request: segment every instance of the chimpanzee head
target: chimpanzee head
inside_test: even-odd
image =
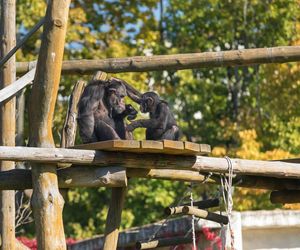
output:
[[[142,113],[153,112],[151,113],[155,112],[157,106],[160,101],[160,99],[159,95],[154,92],[145,92],[142,96],[140,100],[140,109]]]
[[[111,109],[115,114],[120,114],[126,110],[124,99],[127,94],[126,92],[126,88],[122,83],[122,82],[115,78],[112,78],[106,87],[106,97],[107,103]]]

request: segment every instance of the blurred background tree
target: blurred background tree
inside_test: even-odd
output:
[[[256,0],[201,0],[150,0],[146,1],[126,0],[86,1],[74,0],[71,5],[64,59],[94,59],[143,55],[200,52],[291,45],[299,45],[299,0],[260,1]],[[125,79],[141,91],[155,90],[172,106],[186,140],[211,144],[214,148],[213,153],[218,156],[227,155],[250,159],[277,159],[300,155],[300,110],[297,105],[300,95],[300,78],[299,63],[203,69],[141,73],[124,73],[115,75]],[[130,180],[128,193],[122,223],[123,228],[140,225],[162,219],[162,207],[172,204],[182,196],[189,184],[184,183],[154,180]],[[79,238],[89,237],[103,232],[106,213],[108,209],[109,191],[103,188],[97,189],[70,189],[64,211],[64,217],[67,235]],[[46,2],[37,0],[19,0],[17,6],[18,38],[22,37],[45,14]],[[57,145],[59,145],[60,133],[65,116],[68,97],[73,86],[78,78],[89,80],[92,76],[73,76],[62,76],[53,130]],[[275,207],[268,201],[268,192],[236,188],[234,196],[234,209],[240,210],[251,209],[271,209]],[[41,30],[17,54],[18,61],[36,60],[39,51]],[[195,188],[196,195],[200,198],[215,196],[218,191],[216,187],[202,185]],[[33,234],[33,230],[29,224],[23,231],[28,235]],[[137,138],[143,138],[142,129],[136,132]],[[29,126],[26,119],[25,127]]]

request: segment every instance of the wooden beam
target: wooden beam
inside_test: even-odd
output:
[[[220,158],[201,156],[185,156],[155,154],[150,153],[144,154],[117,152],[108,152],[93,150],[65,149],[61,148],[44,148],[22,147],[12,147],[0,146],[0,160],[25,161],[44,163],[68,163],[84,165],[92,165],[107,166],[116,165],[128,168],[151,169],[151,168],[164,169],[199,171],[203,173],[211,172],[218,173],[228,173],[228,161],[224,158]],[[261,176],[281,178],[289,178],[300,179],[300,165],[295,163],[290,163],[275,161],[266,161],[235,159],[231,159],[234,174],[243,175]]]
[[[124,186],[119,188],[113,188],[112,191],[110,204],[109,209],[106,220],[105,236],[105,240],[103,248],[103,250],[116,250],[118,241],[120,222],[121,224],[121,216],[127,190]]]
[[[127,186],[127,182],[126,171],[124,168],[116,167],[109,167],[105,168],[101,167],[94,167],[88,168],[80,166],[76,166],[74,167],[66,168],[57,170],[59,188],[94,187],[122,187]],[[32,189],[32,177],[31,170],[21,169],[14,169],[11,170],[0,172],[0,190],[17,190]]]
[[[127,168],[127,176],[137,178],[159,179],[177,181],[184,181],[202,183],[208,184],[212,184],[221,185],[220,179],[218,175],[213,175],[209,177],[194,171],[186,170],[164,169],[149,169],[131,168]],[[239,175],[233,178],[233,186],[252,188],[271,190],[281,190],[285,189],[292,190],[300,190],[300,179],[288,179],[286,178],[282,179],[269,177],[251,176]]]
[[[283,47],[260,48],[213,52],[194,53],[186,54],[161,55],[147,56],[139,56],[123,58],[113,58],[98,60],[81,60],[63,61],[62,74],[93,74],[99,70],[110,73],[131,72],[164,71],[162,70],[176,70],[200,68],[225,67],[230,66],[242,66],[269,63],[277,63],[296,62],[300,60],[300,46],[281,46]],[[28,71],[28,62],[21,62],[17,64],[17,73],[23,73]]]
[[[32,69],[30,71],[20,78],[6,87],[0,90],[0,103],[2,103],[7,100],[14,96],[20,91],[24,88],[32,83],[35,74],[36,68]]]
[[[285,204],[300,203],[300,190],[281,190],[279,191],[275,191],[271,192],[270,197],[270,199],[271,203],[276,204],[278,203]]]
[[[0,216],[0,235],[2,240],[1,249],[10,249],[14,250],[16,248],[15,239],[15,191],[2,191],[0,194],[0,207],[1,211]],[[16,0],[2,0],[1,3],[0,38],[0,58],[3,58],[16,44]],[[5,102],[0,108],[0,145],[7,146],[15,146],[15,97],[9,101]],[[3,89],[16,80],[16,73],[15,56],[12,56],[6,63],[0,73],[0,88]],[[10,161],[2,161],[0,165],[1,172],[15,168],[15,163]]]
[[[220,215],[220,214],[209,212],[205,210],[204,210],[189,206],[185,206],[182,208],[182,212],[183,214],[194,215],[200,218],[212,221],[223,224],[228,224],[228,220],[229,221],[227,216]]]
[[[30,98],[29,109],[29,145],[36,147],[54,148],[52,132],[52,122],[61,74],[61,70],[68,16],[70,0],[61,1],[59,0],[49,0],[47,6],[43,35],[37,66],[36,73]],[[62,213],[64,201],[58,190],[58,183],[56,169],[56,165],[52,164],[32,164],[33,195],[31,201],[35,222],[37,237],[38,249],[66,249],[65,235],[63,226]]]
[[[184,181],[190,182],[192,181],[201,183],[206,179],[205,184],[211,184],[220,185],[220,180],[218,176],[214,175],[207,179],[205,176],[193,171],[183,170],[155,169],[131,169],[127,168],[125,177],[122,171],[114,172],[115,167],[100,167],[72,166],[71,168],[61,169],[57,170],[58,178],[58,183],[60,188],[87,187],[97,187],[101,186],[110,187],[119,187],[126,186],[126,176],[132,178],[142,178]],[[285,179],[251,176],[238,176],[233,179],[233,185],[235,186],[260,189],[275,190],[281,190],[285,189],[290,190],[300,190],[300,180],[292,179]],[[32,188],[31,174],[31,170],[22,170],[12,170],[0,173],[0,190],[20,190],[30,188]],[[176,172],[182,177],[178,178],[173,178],[175,173]],[[147,174],[146,172],[151,173],[155,172],[156,174]],[[62,176],[75,176],[73,177],[64,177]],[[194,178],[198,175],[198,179]],[[198,206],[196,202],[194,206]],[[80,178],[82,174],[83,179]],[[203,209],[205,207],[198,207]]]

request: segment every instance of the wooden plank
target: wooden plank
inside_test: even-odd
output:
[[[149,140],[142,140],[140,143],[140,149],[135,152],[142,153],[163,153],[163,143],[159,141]]]
[[[184,153],[187,155],[205,155],[211,153],[210,145],[206,144],[200,144],[192,142],[186,141],[184,141]]]
[[[35,68],[31,70],[23,76],[6,87],[0,90],[0,103],[1,103],[16,95],[19,91],[26,87],[26,86],[31,84],[34,78],[36,68]]]
[[[139,149],[140,147],[140,142],[135,140],[109,140],[107,141],[102,141],[93,143],[76,145],[73,147],[71,148],[80,149],[98,150],[111,151],[130,151],[130,149]]]
[[[184,147],[184,143],[181,141],[165,140],[163,140],[163,153],[168,154],[183,154]]]
[[[203,155],[211,153],[211,146],[208,144],[199,144],[200,146],[200,154],[198,155]]]
[[[176,141],[168,140],[159,141],[145,140],[140,141],[132,140],[110,140],[108,141],[104,141],[86,144],[76,145],[70,148],[81,149],[97,150],[112,151],[120,151],[138,153],[158,153],[162,154],[183,155],[201,155],[210,153],[210,146],[206,144],[200,144],[189,142]]]

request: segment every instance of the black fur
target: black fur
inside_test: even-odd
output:
[[[136,116],[137,112],[131,105],[125,105],[124,98],[127,95],[126,88],[122,83],[116,79],[112,79],[111,81],[94,81],[87,85],[78,103],[78,116],[77,120],[79,129],[79,133],[83,143],[90,143],[100,141],[118,139],[132,139],[132,133],[126,131],[126,125],[124,121],[124,117],[128,116],[128,119]]]
[[[167,102],[161,100],[159,96],[154,92],[147,92],[142,95],[140,100],[140,104],[141,112],[145,113],[149,112],[150,116],[150,119],[143,119],[134,121],[127,126],[127,130],[131,132],[138,127],[142,127],[146,128],[146,140],[161,140],[165,139],[174,140],[179,140],[180,135],[180,131],[178,126],[170,109]]]

